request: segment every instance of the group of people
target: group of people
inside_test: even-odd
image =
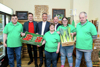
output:
[[[76,29],[73,25],[69,24],[68,23],[68,19],[67,17],[63,17],[62,20],[62,24],[59,24],[58,21],[59,21],[58,17],[54,17],[53,22],[55,23],[51,23],[47,21],[47,13],[43,13],[42,16],[43,21],[37,23],[36,21],[33,21],[33,15],[32,13],[28,13],[28,21],[24,23],[23,27],[22,24],[18,22],[18,19],[16,15],[12,15],[11,20],[11,22],[6,25],[3,32],[4,34],[3,43],[6,48],[7,46],[7,53],[9,61],[9,63],[10,67],[14,67],[14,50],[16,54],[17,66],[17,67],[21,67],[21,54],[22,44],[20,40],[21,35],[22,36],[25,36],[25,33],[26,31],[32,33],[42,35],[44,35],[43,38],[42,46],[36,45],[27,44],[27,47],[29,55],[30,61],[29,60],[28,65],[32,63],[33,61],[32,48],[34,52],[34,57],[35,67],[42,67],[43,63],[43,49],[45,52],[45,67],[50,67],[52,63],[52,67],[57,67],[57,62],[59,58],[60,53],[61,55],[61,67],[64,67],[66,58],[67,55],[69,66],[69,67],[73,67],[73,53],[74,45],[70,46],[62,46],[60,42],[60,34],[59,30],[62,28],[64,30],[66,30],[69,26],[71,29],[71,34],[72,36],[76,36],[76,58],[75,67],[80,67],[80,65],[83,52],[84,54],[84,55],[87,67],[92,67],[92,62],[91,57],[92,47],[93,39],[94,41],[97,37],[97,31],[95,27],[92,23],[87,20],[87,16],[86,12],[80,12],[79,16],[80,22],[77,24]],[[38,66],[37,61],[37,46],[39,49],[40,64]],[[7,44],[6,42],[7,39]]]

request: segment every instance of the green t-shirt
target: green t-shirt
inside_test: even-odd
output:
[[[66,27],[62,25],[58,27],[56,31],[59,31],[60,27],[61,28],[64,30],[66,30],[68,26],[69,27],[71,28],[71,33],[75,32],[76,30],[74,26],[69,24],[66,26]]]
[[[20,40],[20,36],[21,38],[20,33],[23,32],[23,27],[21,23],[17,22],[17,24],[15,25],[11,22],[9,23],[5,26],[5,27],[3,31],[4,34],[7,34],[7,47],[18,47],[22,46],[22,44]]]
[[[80,49],[91,50],[92,48],[93,38],[92,37],[93,35],[97,35],[97,31],[95,26],[90,22],[89,23],[88,19],[86,23],[82,25],[81,22],[77,24],[76,29],[76,34],[77,32],[76,37],[76,48]]]
[[[48,32],[46,32],[43,38],[46,42],[45,45],[45,50],[49,52],[56,52],[58,47],[58,42],[60,42],[60,37],[58,33],[56,32],[55,32],[51,34],[49,30]]]

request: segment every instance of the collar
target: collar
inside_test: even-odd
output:
[[[11,22],[10,23],[11,25],[15,25]],[[17,22],[16,25],[19,25],[19,22]]]
[[[56,26],[59,24],[57,23],[58,24],[54,26]]]
[[[41,22],[46,23],[48,21],[43,22],[43,21]]]
[[[34,22],[30,22],[28,23],[32,23]]]
[[[66,27],[68,27],[70,25],[68,24]],[[64,27],[66,26],[62,25],[60,25]]]
[[[54,31],[55,32],[51,34],[53,34],[57,33]],[[49,32],[51,35],[50,31]]]
[[[34,22],[33,20],[32,22]],[[29,21],[28,20],[28,22],[29,22]]]
[[[89,21],[87,19],[86,23],[85,23],[82,25],[81,22],[79,22],[79,25],[81,25],[83,26],[87,24]]]

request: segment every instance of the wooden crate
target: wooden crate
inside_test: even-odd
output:
[[[68,42],[62,43],[62,46],[69,46],[74,45],[75,42],[74,41],[72,42]]]

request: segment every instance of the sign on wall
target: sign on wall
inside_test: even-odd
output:
[[[42,19],[42,15],[43,13],[47,13],[48,15],[49,11],[48,13],[49,8],[48,5],[35,5],[35,18],[33,18],[37,21],[41,21]]]

